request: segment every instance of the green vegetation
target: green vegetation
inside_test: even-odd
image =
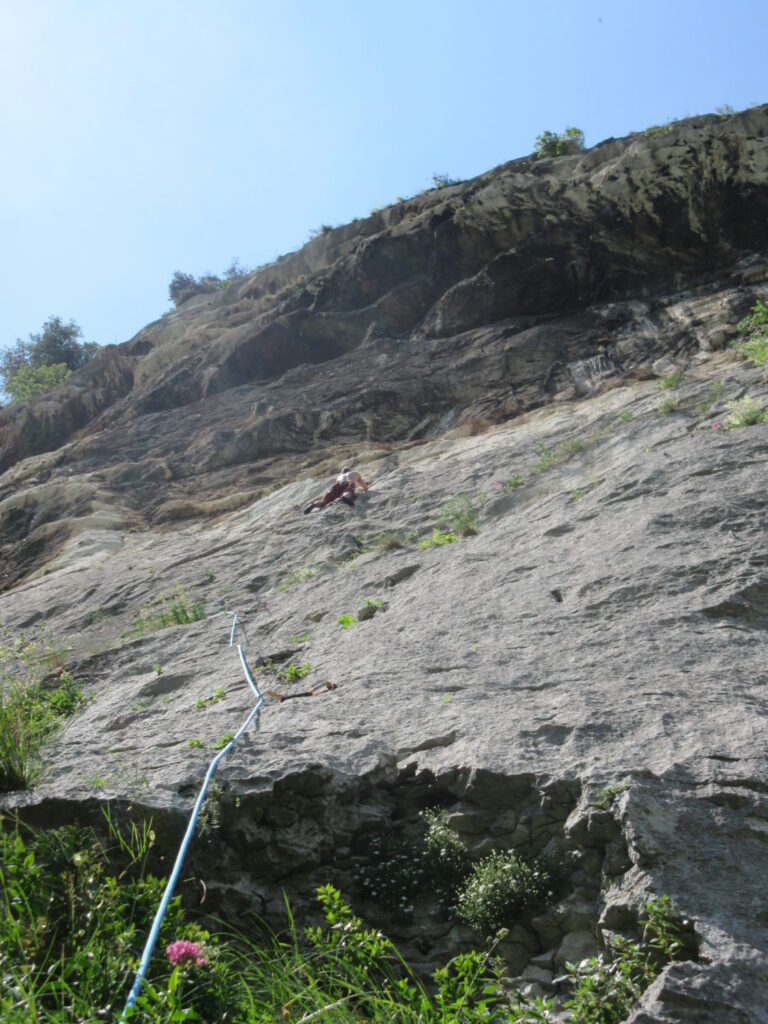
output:
[[[212,293],[222,289],[251,273],[251,269],[240,265],[239,261],[236,257],[224,272],[222,277],[208,273],[199,277],[176,270],[169,285],[169,297],[176,307],[194,295]]]
[[[626,785],[617,783],[608,786],[599,791],[593,803],[594,806],[600,809],[608,809],[611,805],[616,796],[626,791]]]
[[[676,394],[670,394],[663,397],[657,407],[658,412],[664,415],[668,415],[681,410],[681,402],[679,396]]]
[[[432,175],[433,188],[438,188],[456,185],[463,183],[463,179],[454,178],[446,174],[438,174],[436,173]]]
[[[404,542],[400,534],[388,531],[381,534],[377,539],[375,543],[376,549],[382,554],[395,550],[404,548]]]
[[[3,632],[0,648],[0,791],[23,789],[34,786],[44,772],[40,754],[43,747],[85,701],[72,676],[60,667],[61,651],[54,645],[50,632],[39,639],[29,639],[23,634],[12,640]],[[53,687],[44,676],[57,665],[57,684]]]
[[[761,404],[752,399],[749,395],[745,395],[742,399],[726,403],[726,407],[731,411],[724,422],[727,429],[732,429],[756,425],[768,422],[768,409]]]
[[[43,394],[64,381],[72,372],[83,366],[93,358],[100,347],[94,342],[81,343],[77,340],[83,335],[80,327],[72,320],[65,324],[59,316],[52,316],[44,324],[40,334],[30,334],[27,342],[17,338],[16,345],[9,348],[0,355],[0,387],[15,401],[27,400]]]
[[[137,636],[141,637],[152,632],[178,625],[186,625],[204,619],[206,615],[203,604],[192,602],[186,591],[180,584],[176,584],[170,594],[162,594],[157,598],[146,603],[139,612],[135,629]]]
[[[624,410],[620,413],[619,418],[622,423],[627,423],[632,422],[635,418],[634,413],[630,410]]]
[[[553,880],[550,872],[541,861],[524,859],[511,851],[496,851],[475,865],[465,885],[458,893],[456,905],[457,916],[477,931],[487,935],[493,934],[501,928],[514,924],[515,920],[522,912],[542,906],[553,896]]]
[[[369,841],[369,866],[358,873],[358,883],[365,898],[407,914],[413,911],[413,898],[426,884],[434,890],[447,910],[483,935],[489,935],[514,922],[523,913],[543,905],[553,896],[554,884],[553,872],[540,861],[524,857],[510,851],[496,851],[473,865],[460,838],[447,824],[447,813],[444,808],[422,812],[423,834],[413,841],[398,833],[375,835]]]
[[[318,566],[312,565],[313,566],[304,567],[286,577],[276,588],[277,592],[281,592],[299,583],[309,579],[317,575],[320,570]]]
[[[474,499],[467,495],[459,495],[445,502],[438,513],[435,523],[438,530],[454,533],[462,537],[474,535],[477,531],[477,522],[485,501],[484,497]]]
[[[593,490],[600,486],[602,479],[595,479],[589,483],[585,488],[573,488],[570,492],[574,500],[580,500]]]
[[[24,366],[11,378],[5,383],[4,388],[13,401],[26,401],[41,396],[50,391],[62,383],[73,373],[64,363],[36,367],[32,366]]]
[[[354,617],[346,613],[344,613],[338,617],[337,622],[340,625],[346,630],[359,623]]]
[[[305,662],[300,666],[291,663],[284,670],[278,670],[276,674],[278,678],[282,679],[288,682],[292,682],[300,680],[310,674],[312,669],[311,663]]]
[[[674,370],[661,378],[657,384],[657,390],[671,390],[677,388],[683,380],[683,375],[681,370]]]
[[[569,461],[605,436],[606,429],[596,431],[587,437],[574,437],[563,442],[554,450],[550,449],[542,442],[537,442],[536,449],[539,459],[535,472],[544,473],[550,469],[555,468]]]
[[[442,533],[437,529],[433,529],[432,537],[419,542],[419,550],[425,550],[434,547],[438,547],[457,542],[459,538],[457,534],[451,531]]]
[[[643,946],[619,936],[612,937],[610,953],[607,964],[602,956],[591,959],[575,967],[570,965],[571,980],[575,988],[574,998],[566,1005],[571,1010],[570,1024],[617,1024],[627,1018],[638,999],[668,963],[677,958],[682,951],[680,920],[673,903],[669,897],[663,896],[644,905],[645,918],[641,918],[649,942]]]
[[[674,122],[669,121],[662,125],[653,125],[646,129],[643,133],[646,137],[654,137],[671,133],[675,127]]]
[[[506,489],[515,489],[524,484],[525,478],[523,474],[515,474],[502,485]]]
[[[223,700],[226,696],[226,691],[222,688],[218,686],[209,697],[196,699],[194,705],[195,710],[201,710],[209,707]]]
[[[204,749],[205,744],[203,740],[199,738],[190,738],[188,741],[188,747],[196,749]]]
[[[157,676],[162,675],[163,671],[162,667],[159,663],[155,663],[152,667]]]
[[[550,131],[545,131],[537,137],[534,153],[537,158],[547,157],[556,157],[571,154],[583,150],[585,146],[584,134],[580,128],[568,127],[558,134]]]
[[[375,928],[367,927],[333,886],[325,885],[316,890],[325,923],[299,934],[288,909],[288,931],[277,935],[260,926],[250,933],[235,932],[198,911],[183,910],[181,895],[170,901],[145,983],[129,1019],[134,1024],[181,1024],[185,1021],[273,1024],[277,1021],[398,1024],[542,1024],[551,1019],[549,1001],[528,1001],[510,989],[493,951],[463,953],[435,972],[430,983],[420,981],[391,941]],[[133,981],[137,963],[165,885],[152,868],[161,863],[152,826],[125,818],[115,823],[106,809],[104,836],[76,825],[36,833],[6,816],[0,824],[0,876],[4,897],[0,907],[0,944],[3,960],[0,1018],[7,1024],[68,1024],[72,1021],[117,1020]],[[648,902],[643,920],[647,940],[643,945],[614,937],[609,964],[599,957],[571,969],[575,995],[570,1004],[572,1024],[614,1024],[628,1015],[638,997],[669,961],[682,957],[681,921],[668,897]],[[464,875],[463,856],[445,823],[445,812],[427,812],[427,859],[434,854],[436,870]],[[198,823],[204,836],[220,825],[220,789],[213,782]]]
[[[731,343],[740,358],[751,361],[755,367],[761,367],[768,363],[768,303],[758,300],[751,310],[751,314],[740,321],[737,327],[738,333],[744,337]]]
[[[292,635],[290,638],[290,643],[296,645],[304,644],[310,642],[312,638],[310,634],[302,634],[300,635]]]
[[[228,732],[218,739],[214,744],[213,749],[217,750],[221,750],[225,748],[234,738],[234,734]]]

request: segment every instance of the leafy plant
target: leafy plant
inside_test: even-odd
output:
[[[487,935],[495,933],[500,928],[511,925],[522,912],[533,909],[544,904],[553,894],[551,873],[541,861],[524,859],[511,851],[496,851],[475,865],[471,874],[457,896],[456,905],[456,915],[473,928]]]
[[[72,320],[65,324],[59,316],[52,316],[44,324],[40,334],[30,334],[27,342],[17,338],[16,345],[8,349],[0,355],[0,381],[3,389],[15,400],[24,400],[38,396],[56,386],[93,358],[100,347],[94,342],[81,343],[77,340],[83,335],[80,327]]]
[[[679,370],[674,370],[661,378],[657,384],[657,390],[671,390],[677,388],[683,380],[683,373]]]
[[[345,613],[338,617],[337,622],[340,625],[345,629],[348,629],[357,624],[357,619],[350,615]]]
[[[451,531],[442,533],[436,528],[433,531],[432,537],[421,541],[418,546],[420,550],[425,550],[434,547],[442,546],[457,542],[459,538],[457,534]]]
[[[195,710],[200,710],[211,706],[223,700],[226,696],[226,692],[222,687],[217,687],[212,694],[205,698],[199,698],[195,701],[194,706]]]
[[[601,956],[593,958],[578,966],[568,965],[572,983],[575,989],[574,996],[565,1006],[571,1010],[570,1024],[616,1024],[628,1017],[635,1003],[668,962],[678,957],[682,949],[680,921],[673,903],[667,895],[646,904],[644,908],[645,918],[641,918],[648,940],[644,946],[619,936],[613,937],[608,958]]]
[[[205,744],[203,740],[199,738],[190,738],[188,741],[188,747],[196,749],[204,749]]]
[[[320,571],[318,566],[314,565],[300,569],[286,577],[276,588],[277,592],[281,592],[299,583],[314,577]]]
[[[433,187],[438,188],[449,186],[457,185],[462,183],[462,179],[454,178],[446,174],[436,174],[438,173],[432,175]]]
[[[581,129],[573,127],[567,127],[560,134],[549,131],[545,131],[537,136],[534,153],[537,158],[547,157],[556,157],[571,154],[583,150],[585,146],[584,134]]]
[[[312,669],[311,663],[305,662],[300,666],[291,663],[285,669],[277,671],[277,676],[282,679],[288,682],[292,682],[300,680],[310,674]]]
[[[753,400],[748,394],[741,399],[736,401],[728,402],[725,407],[731,410],[725,421],[726,430],[756,425],[768,422],[768,409],[761,404]]]
[[[484,503],[484,498],[474,499],[467,495],[459,495],[445,502],[438,513],[435,524],[437,529],[457,534],[463,537],[473,535],[477,532],[477,522]]]
[[[457,890],[471,871],[471,865],[467,851],[458,836],[447,824],[447,810],[441,809],[426,809],[421,815],[425,828],[423,843],[423,853],[424,873],[445,903],[451,903]]]
[[[4,634],[0,652],[0,791],[22,789],[35,785],[44,771],[40,754],[43,747],[86,700],[71,675],[59,668],[58,685],[48,689],[42,688],[42,675],[52,662],[60,660],[60,652],[53,647],[51,633],[39,639],[29,639],[23,634],[11,641]]]
[[[514,489],[524,484],[525,478],[523,474],[515,474],[503,484],[505,489]]]
[[[217,750],[221,750],[225,748],[234,738],[234,734],[230,733],[227,733],[216,741],[214,745],[213,749]]]
[[[627,423],[632,422],[635,418],[635,414],[630,410],[624,410],[619,414],[619,418],[622,423]]]
[[[376,541],[376,547],[379,552],[383,554],[395,550],[401,549],[405,546],[400,535],[394,532],[388,531],[381,534]]]
[[[659,403],[657,407],[658,411],[665,416],[680,410],[681,404],[679,397],[675,394],[665,395]]]
[[[136,633],[140,637],[152,632],[178,625],[186,625],[204,619],[206,615],[203,605],[197,602],[192,602],[185,589],[180,584],[176,584],[169,594],[163,594],[143,606],[137,618]]]
[[[736,328],[739,334],[744,335],[742,340],[736,339],[731,344],[741,358],[749,360],[756,367],[761,367],[768,363],[768,302],[758,300],[751,310],[751,314],[740,321]]]
[[[152,665],[153,669],[153,670],[156,674],[158,676],[162,675],[163,671],[163,670],[162,666],[158,663],[156,663]]]
[[[300,635],[292,635],[290,638],[290,643],[296,645],[304,644],[310,642],[312,638],[310,634],[302,634]]]
[[[599,791],[594,801],[594,806],[600,809],[608,809],[611,805],[616,796],[617,796],[626,790],[626,785],[617,783],[608,786]]]
[[[72,372],[64,363],[36,367],[32,366],[24,366],[13,376],[7,379],[4,384],[4,389],[13,402],[27,401],[45,394],[59,385],[69,378]]]

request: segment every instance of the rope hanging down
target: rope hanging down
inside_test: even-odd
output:
[[[247,665],[242,646],[238,642],[237,649],[246,679],[257,698],[257,702],[245,721],[229,743],[214,757],[207,771],[190,817],[188,825],[146,943],[139,965],[134,983],[120,1019],[123,1024],[138,995],[148,967],[161,926],[179,876],[209,784],[220,760],[229,753],[254,720],[258,729],[260,713],[264,700]],[[227,612],[233,619],[229,646],[233,648],[238,616],[238,612]]]

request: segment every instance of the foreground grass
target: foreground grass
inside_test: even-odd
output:
[[[49,636],[38,640],[21,636],[10,640],[4,631],[0,637],[0,792],[23,789],[33,786],[43,774],[43,765],[40,755],[45,744],[52,739],[67,718],[77,710],[85,699],[72,676],[62,669],[63,652],[55,647]]]
[[[178,896],[170,904],[144,986],[127,1020],[144,1024],[177,1024],[188,1021],[228,1024],[307,1024],[311,1021],[380,1024],[533,1024],[553,1020],[551,1001],[525,999],[505,984],[503,964],[490,951],[459,954],[425,986],[382,932],[366,927],[331,885],[317,890],[326,924],[299,932],[288,912],[288,929],[279,936],[255,924],[249,935],[224,929],[220,923],[183,912]],[[155,837],[150,825],[125,822],[118,828],[105,808],[105,837],[73,825],[36,834],[7,818],[0,822],[0,977],[0,1020],[7,1024],[119,1021],[165,882],[149,870]],[[651,944],[644,947],[621,939],[612,965],[596,959],[573,970],[572,1024],[610,1024],[623,1018],[644,988],[678,951],[671,904],[663,899],[650,906]]]

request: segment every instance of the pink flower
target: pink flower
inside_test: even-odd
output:
[[[197,966],[203,966],[207,961],[203,955],[200,947],[197,943],[185,940],[181,940],[169,944],[166,948],[166,955],[169,961],[174,967],[186,963],[191,963]]]
[[[723,426],[720,422],[716,421],[712,423],[712,429],[719,429]]]

